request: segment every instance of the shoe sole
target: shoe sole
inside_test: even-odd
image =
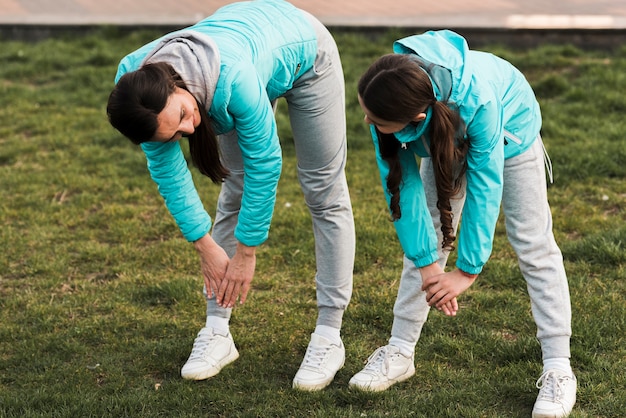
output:
[[[323,389],[329,385],[333,380],[337,372],[343,367],[345,363],[345,358],[344,360],[335,373],[328,380],[316,384],[308,385],[298,382],[294,379],[292,386],[293,389],[305,391],[318,391]]]
[[[362,385],[358,383],[349,382],[349,387],[363,391],[370,392],[381,392],[387,389],[393,385],[404,381],[415,375],[415,370],[409,370],[408,372],[400,376],[395,379],[388,381],[384,384],[379,386],[374,387],[370,385]]]
[[[194,380],[198,381],[201,380],[205,380],[214,376],[218,374],[224,367],[238,359],[239,355],[238,351],[236,349],[213,368],[207,371],[200,372],[196,373],[186,373],[184,376],[181,372],[181,378],[188,380]]]
[[[566,416],[570,414],[563,415],[563,414],[556,415],[558,414],[546,413],[541,413],[537,414],[533,413],[532,416],[532,418],[556,418]]]
[[[549,412],[534,412],[533,410],[532,417],[533,418],[554,418],[565,417],[569,416],[571,412],[567,413],[563,412],[557,412],[553,413]]]

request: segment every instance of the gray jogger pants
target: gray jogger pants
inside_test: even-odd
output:
[[[554,238],[552,227],[552,217],[548,202],[544,163],[545,156],[542,142],[539,136],[532,147],[522,154],[505,161],[502,206],[504,214],[507,236],[518,258],[520,270],[527,283],[533,316],[537,326],[537,336],[541,344],[543,358],[570,357],[571,311],[569,290],[561,252]],[[405,257],[402,275],[394,310],[394,319],[391,336],[416,344],[429,311],[425,298],[425,292],[421,291],[422,280],[419,271],[412,262]],[[439,214],[436,205],[436,191],[430,158],[424,158],[420,170],[431,215],[441,243]],[[455,232],[463,206],[465,193],[460,198],[451,201],[455,221]],[[445,265],[449,253],[440,252],[439,265]]]
[[[296,151],[298,178],[311,215],[315,240],[317,305],[319,310],[317,324],[341,328],[343,313],[351,298],[353,270],[355,251],[355,234],[352,210],[345,172],[346,154],[347,150],[345,116],[345,90],[342,66],[336,44],[328,30],[318,21],[309,15],[309,19],[315,27],[318,38],[318,54],[313,68],[301,76],[284,96],[287,102]],[[223,184],[218,200],[217,209],[211,237],[232,257],[236,247],[234,232],[241,202],[243,183],[243,162],[234,131],[220,137],[220,144],[224,161],[231,173]],[[214,297],[207,302],[207,316],[230,317],[231,311],[217,305]]]

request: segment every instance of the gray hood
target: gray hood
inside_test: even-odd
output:
[[[208,36],[195,31],[186,30],[174,33],[163,38],[145,58],[142,64],[161,62],[168,62],[182,78],[188,89],[197,100],[203,104],[208,110],[211,106],[220,70],[220,57],[218,48],[214,41]]]

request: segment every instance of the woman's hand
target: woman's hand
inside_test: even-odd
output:
[[[213,297],[214,292],[216,294],[223,280],[230,262],[229,258],[225,251],[215,242],[209,234],[206,235],[194,242],[194,246],[198,252],[201,260],[201,268],[204,279],[206,289],[208,297]]]
[[[238,242],[236,252],[229,264],[225,275],[216,294],[217,296],[217,303],[221,306],[227,308],[232,308],[239,297],[240,305],[245,302],[254,275],[256,262],[255,247],[248,247]]]
[[[458,296],[473,284],[477,276],[463,272],[458,269],[453,270],[453,271],[423,279],[422,290],[426,291],[426,300],[430,306],[435,306],[438,310],[443,310],[446,315],[455,315],[458,308],[456,297]]]

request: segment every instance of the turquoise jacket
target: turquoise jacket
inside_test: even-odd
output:
[[[281,150],[271,101],[286,93],[298,78],[313,66],[317,50],[317,40],[313,27],[301,11],[283,0],[258,0],[227,5],[217,10],[214,14],[192,26],[166,36],[194,32],[210,38],[219,51],[208,60],[219,60],[214,67],[219,69],[208,113],[218,134],[236,130],[244,164],[245,178],[241,208],[235,236],[241,243],[251,246],[259,245],[267,239],[275,202],[276,191],[282,164]],[[169,210],[187,240],[195,241],[210,231],[211,219],[200,200],[179,143],[164,143],[148,142],[141,145],[147,159],[148,168]],[[119,64],[116,81],[124,74],[139,69],[147,55],[154,55],[153,49],[166,37],[162,37],[142,47],[123,58]],[[198,80],[184,80],[188,86]]]
[[[410,36],[395,42],[393,48],[395,53],[412,54],[430,76],[437,100],[446,100],[457,105],[466,127],[466,136],[469,140],[466,201],[463,209],[458,239],[458,255],[456,264],[459,269],[472,274],[479,274],[491,253],[495,227],[498,218],[502,194],[504,160],[522,153],[529,148],[538,136],[541,126],[540,110],[532,89],[522,74],[508,62],[489,53],[470,50],[464,38],[448,29]],[[407,147],[399,150],[403,176],[400,195],[401,218],[394,222],[399,240],[406,255],[418,267],[429,265],[438,259],[437,250],[440,245],[437,241],[432,219],[428,210],[415,156],[428,157],[430,112],[426,120],[417,126],[409,125],[394,136]],[[381,179],[389,203],[390,196],[386,189],[386,178],[390,169],[380,156],[375,128],[371,126]]]

